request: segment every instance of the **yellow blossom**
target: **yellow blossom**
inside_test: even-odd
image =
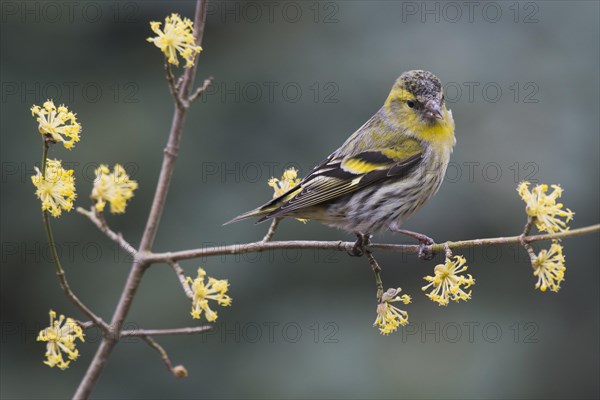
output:
[[[185,68],[189,68],[194,65],[194,60],[196,56],[203,49],[197,45],[193,35],[194,29],[192,21],[187,18],[182,19],[178,14],[173,13],[165,18],[164,30],[160,30],[161,22],[150,22],[151,30],[159,36],[146,39],[147,41],[153,43],[164,53],[167,58],[168,63],[179,66],[179,62],[177,53],[186,60]]]
[[[37,341],[47,342],[47,349],[45,355],[47,359],[44,363],[51,367],[57,367],[63,370],[69,366],[70,361],[63,360],[63,352],[67,354],[69,360],[74,360],[78,358],[79,353],[75,346],[76,338],[84,342],[83,332],[81,327],[71,318],[65,319],[64,314],[56,321],[56,313],[50,309],[50,326],[39,332]]]
[[[112,174],[106,165],[101,165],[95,171],[96,176],[91,196],[92,199],[96,201],[95,208],[101,213],[104,209],[106,202],[110,202],[111,213],[124,213],[128,200],[133,197],[133,191],[139,186],[135,180],[130,180],[124,168],[119,164],[115,164]]]
[[[280,180],[273,177],[268,180],[268,186],[272,187],[274,190],[273,198],[276,198],[284,194],[294,187],[298,185],[302,180],[298,177],[298,171],[293,167],[285,170]],[[308,219],[295,218],[301,222],[306,223]]]
[[[425,291],[433,286],[432,291],[426,295],[433,301],[439,303],[440,306],[447,306],[450,300],[457,302],[461,300],[468,301],[471,297],[471,291],[465,292],[461,286],[466,289],[473,285],[475,281],[469,273],[467,277],[458,275],[467,270],[466,261],[464,257],[460,256],[455,256],[454,261],[447,256],[444,264],[437,265],[434,269],[435,276],[427,276],[423,279],[431,283],[421,288]]]
[[[206,318],[209,322],[215,321],[218,317],[217,313],[210,308],[207,300],[214,300],[221,306],[230,306],[232,301],[231,297],[226,295],[229,285],[227,280],[218,280],[209,276],[207,285],[205,282],[206,272],[201,266],[198,270],[198,274],[196,279],[188,277],[185,282],[193,293],[192,308],[191,314],[194,319],[200,319],[203,311],[205,312]]]
[[[548,288],[552,291],[557,292],[560,288],[560,284],[564,279],[564,274],[566,270],[565,264],[565,259],[562,252],[563,248],[558,242],[553,242],[549,250],[543,249],[532,262],[534,273],[538,278],[535,288],[545,292]]]
[[[66,170],[62,168],[60,160],[47,160],[45,176],[42,176],[42,172],[36,167],[37,174],[32,177],[32,181],[37,189],[35,194],[42,202],[42,211],[49,211],[53,217],[58,217],[62,214],[62,210],[69,211],[73,208],[73,202],[76,197],[74,181],[73,170]]]
[[[520,196],[526,203],[526,211],[529,216],[533,218],[537,228],[541,231],[545,231],[549,233],[568,230],[567,223],[573,219],[574,214],[570,209],[563,210],[563,204],[555,202],[562,194],[562,188],[558,185],[552,185],[553,191],[549,194],[545,194],[548,190],[548,185],[544,184],[535,186],[530,193],[529,188],[530,183],[526,181],[520,183],[517,189]],[[559,218],[566,218],[564,221]]]
[[[47,100],[42,107],[35,105],[31,107],[32,116],[37,116],[36,120],[39,124],[38,129],[41,134],[49,136],[53,142],[62,142],[65,148],[70,149],[80,140],[79,134],[81,130],[81,125],[77,122],[76,115],[68,110],[63,104],[57,108],[52,100]]]
[[[282,176],[281,180],[273,177],[268,181],[268,185],[274,189],[273,198],[279,197],[300,183],[301,179],[297,177],[298,171],[294,168],[290,168],[285,170]]]
[[[401,292],[401,288],[390,288],[384,293],[380,302],[377,307],[377,317],[373,325],[374,326],[379,326],[380,334],[387,335],[396,331],[398,327],[408,324],[408,313],[394,306],[390,303],[400,301],[407,305],[411,302],[410,296],[406,295],[399,296],[398,294]]]

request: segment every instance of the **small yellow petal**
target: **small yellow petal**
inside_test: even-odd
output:
[[[401,326],[408,324],[408,313],[392,305],[393,302],[402,302],[406,304],[410,303],[410,296],[406,295],[398,296],[402,288],[391,288],[383,294],[381,301],[377,307],[377,317],[373,325],[374,326],[378,326],[381,334],[387,335],[396,331]]]
[[[194,61],[197,55],[202,51],[201,47],[197,45],[194,36],[194,30],[192,21],[186,18],[182,19],[178,14],[173,13],[165,19],[164,29],[160,30],[161,22],[150,22],[151,30],[158,36],[147,38],[147,41],[155,44],[165,55],[168,62],[177,66],[179,65],[177,54],[186,60],[185,68],[189,68],[194,65]]]
[[[548,288],[555,293],[559,291],[561,282],[564,281],[564,275],[566,270],[565,263],[565,259],[562,252],[563,248],[558,242],[553,242],[549,250],[542,249],[532,262],[533,272],[538,278],[535,288],[543,292],[545,292]]]
[[[517,191],[526,204],[526,212],[534,221],[538,230],[550,233],[569,230],[567,223],[573,219],[574,213],[568,209],[563,209],[563,204],[557,202],[556,200],[561,197],[563,190],[559,185],[551,185],[553,192],[547,193],[548,189],[548,185],[544,184],[537,185],[530,191],[529,189],[530,183],[525,181],[518,184]]]
[[[296,176],[298,176],[298,171],[294,168],[289,168],[284,171],[282,175],[281,180],[273,177],[268,180],[268,186],[272,187],[274,190],[273,198],[276,198],[284,194],[294,187],[298,185],[302,180]],[[296,218],[300,222],[306,223],[308,221],[305,219]]]
[[[45,176],[43,176],[40,170],[35,167],[37,174],[31,177],[32,182],[37,189],[35,193],[42,203],[42,211],[48,211],[52,216],[57,217],[61,215],[63,210],[68,212],[72,209],[74,200],[76,199],[74,171],[63,169],[59,160],[53,160],[47,159],[46,166]]]
[[[457,302],[461,300],[466,301],[471,298],[471,291],[467,292],[463,290],[473,285],[475,281],[471,275],[464,276],[460,275],[467,270],[466,259],[461,256],[455,256],[454,261],[450,258],[446,256],[445,263],[436,265],[434,269],[434,276],[427,276],[423,279],[430,283],[421,289],[425,291],[431,288],[431,292],[426,296],[441,306],[447,306],[451,300]]]
[[[119,164],[115,164],[112,174],[106,165],[101,165],[95,170],[96,177],[91,197],[95,202],[96,211],[103,212],[106,202],[110,203],[111,213],[124,213],[127,205],[127,201],[133,197],[133,191],[137,189],[138,185],[136,181],[130,179],[123,167]]]
[[[77,360],[79,353],[75,346],[75,342],[78,338],[82,342],[84,342],[84,335],[81,327],[71,318],[65,318],[63,314],[56,321],[56,313],[50,309],[50,326],[39,332],[37,341],[41,341],[46,342],[46,359],[45,364],[51,367],[57,367],[62,370],[66,369],[69,365],[70,361],[64,360],[63,353],[67,354],[69,360]]]
[[[193,294],[191,315],[195,319],[200,319],[203,312],[208,322],[213,322],[218,318],[218,314],[209,307],[209,300],[216,301],[219,306],[230,306],[232,301],[231,297],[226,294],[230,285],[227,280],[219,280],[212,277],[208,277],[208,282],[206,282],[206,272],[202,267],[198,267],[197,276],[194,280],[190,277],[186,277],[186,285]]]
[[[79,134],[81,131],[81,126],[77,121],[75,114],[69,111],[66,106],[60,105],[57,109],[52,100],[48,100],[43,104],[43,108],[33,104],[31,111],[33,115],[38,123],[38,131],[48,139],[53,142],[62,142],[65,148],[70,149],[80,140]]]

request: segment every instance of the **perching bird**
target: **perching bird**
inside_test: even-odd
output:
[[[313,220],[357,234],[359,239],[355,248],[359,254],[364,240],[374,233],[386,230],[404,233],[417,238],[422,245],[431,244],[431,239],[424,235],[402,230],[400,226],[429,200],[439,189],[446,171],[455,141],[452,112],[446,108],[442,85],[439,79],[430,72],[419,70],[404,72],[396,81],[383,106],[339,148],[317,166],[298,184],[282,195],[253,210],[232,219],[226,224],[253,217],[259,217],[258,223],[272,218],[289,217]]]

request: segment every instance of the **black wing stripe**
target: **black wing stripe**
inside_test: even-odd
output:
[[[394,163],[394,160],[384,155],[383,153],[375,151],[368,151],[357,154],[353,159],[363,161],[367,163],[379,165],[390,165]]]
[[[343,169],[338,165],[338,167],[334,169],[324,171],[314,178],[310,180],[318,179],[320,177],[335,178],[346,181],[351,180],[359,176],[357,174],[347,171]]]

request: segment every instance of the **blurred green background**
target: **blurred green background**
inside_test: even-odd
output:
[[[471,3],[367,1],[211,2],[197,81],[212,74],[216,82],[189,113],[180,155],[155,247],[157,252],[260,240],[268,227],[247,222],[223,227],[222,222],[267,200],[273,192],[265,183],[291,164],[305,173],[338,146],[381,106],[396,76],[414,67],[431,70],[442,79],[456,122],[458,140],[444,185],[436,197],[405,226],[441,241],[518,234],[525,221],[524,207],[514,188],[521,179],[563,185],[563,202],[576,213],[573,228],[599,222],[599,2],[592,1],[475,2]],[[191,376],[177,382],[165,368],[156,352],[137,340],[119,344],[92,396],[102,398],[599,398],[599,249],[598,234],[564,240],[568,271],[559,294],[535,292],[531,267],[523,249],[507,246],[464,251],[476,281],[471,302],[438,307],[419,291],[436,263],[398,254],[379,254],[385,287],[400,287],[415,300],[407,307],[412,325],[386,338],[371,326],[375,318],[374,281],[367,261],[332,252],[294,251],[213,258],[182,263],[190,276],[202,264],[210,276],[230,279],[233,307],[219,309],[219,319],[211,335],[159,338],[175,364],[185,364]],[[163,1],[1,2],[1,157],[2,169],[1,394],[3,398],[64,398],[72,395],[100,341],[91,329],[76,361],[64,372],[42,365],[44,345],[35,341],[37,331],[48,324],[48,309],[82,318],[60,291],[50,260],[30,175],[40,159],[41,141],[29,108],[50,97],[74,110],[83,126],[82,140],[71,152],[56,146],[50,154],[76,170],[78,206],[89,207],[94,168],[100,163],[122,163],[140,185],[124,216],[107,216],[110,224],[137,245],[153,194],[174,106],[164,80],[161,52],[144,39],[152,34],[148,22],[175,12],[192,18],[194,2]],[[77,295],[106,320],[110,319],[130,266],[128,259],[86,219],[73,212],[53,222],[67,274]],[[190,306],[170,268],[158,264],[147,271],[127,321],[127,327],[161,328],[198,325],[189,315]],[[350,235],[312,223],[285,220],[280,227],[276,239],[353,240]],[[402,237],[387,234],[376,237],[379,242],[411,242]]]

